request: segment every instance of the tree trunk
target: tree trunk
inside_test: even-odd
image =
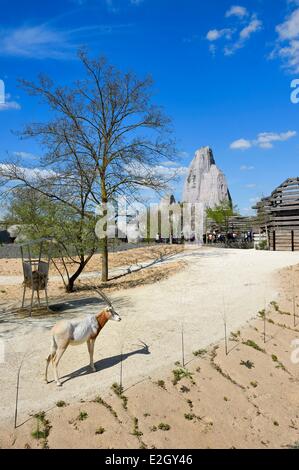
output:
[[[102,282],[107,282],[108,280],[108,238],[106,235],[104,239],[103,238],[102,253]]]
[[[75,282],[80,275],[83,271],[86,265],[90,259],[92,257],[88,257],[88,259],[81,262],[76,272],[68,279],[68,283],[66,287],[66,292],[70,293],[74,292],[74,290]]]

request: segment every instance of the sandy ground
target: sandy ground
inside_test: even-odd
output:
[[[110,282],[103,286],[111,290],[116,290],[130,287],[132,283],[120,277],[127,274],[129,270],[136,273],[142,267],[159,267],[160,262],[168,261],[175,262],[177,253],[178,255],[184,250],[184,246],[174,245],[157,245],[155,246],[143,247],[115,253],[109,253],[109,270]],[[20,303],[22,298],[22,287],[23,279],[21,259],[0,259],[0,308],[10,302],[11,306],[17,307]],[[102,255],[96,254],[90,261],[83,272],[76,281],[75,286],[76,291],[88,290],[90,284],[100,284]],[[58,272],[53,263],[50,263],[50,269],[48,291],[49,295],[53,298],[62,297],[65,291],[61,276]],[[73,262],[68,264],[69,273],[73,273],[77,269]],[[138,274],[134,279],[140,279],[142,283],[147,283],[144,274]],[[26,304],[29,302],[31,293],[27,289],[26,300]],[[66,280],[66,274],[62,268],[61,272]],[[55,260],[55,264],[61,268],[59,265],[59,260]],[[81,292],[77,292],[73,297],[78,297]]]
[[[111,447],[142,447],[142,440],[148,447],[261,447],[287,445],[294,441],[299,423],[294,406],[298,406],[297,369],[290,361],[291,340],[296,338],[297,331],[291,331],[292,316],[273,311],[268,328],[266,346],[262,344],[263,321],[244,327],[265,305],[275,300],[290,312],[292,302],[290,290],[292,276],[291,271],[286,269],[278,279],[276,270],[299,263],[299,253],[281,253],[212,249],[192,249],[181,254],[180,259],[187,263],[187,268],[158,283],[118,292],[112,296],[123,318],[122,324],[110,323],[102,332],[95,349],[97,372],[91,374],[87,367],[88,357],[85,345],[68,350],[61,361],[60,370],[63,386],[60,390],[53,384],[43,384],[44,361],[49,349],[49,329],[58,315],[44,319],[25,319],[21,321],[10,317],[1,324],[1,335],[5,342],[5,361],[0,365],[1,377],[1,412],[3,431],[0,446],[11,446],[15,400],[17,370],[25,353],[20,379],[18,410],[18,425],[22,424],[32,412],[51,410],[47,416],[53,426],[47,442],[50,447]],[[100,395],[105,397],[112,383],[120,381],[121,357],[123,361],[122,381],[128,401],[128,410],[124,410],[118,397],[107,397],[108,402],[119,411],[122,423],[111,421],[111,410],[98,403],[80,403],[57,409],[55,404],[59,401],[74,403]],[[226,358],[222,346],[217,350],[211,349],[205,358],[194,358],[193,352],[221,340],[224,334],[223,318],[225,314],[228,332],[236,332],[243,326],[242,333],[229,345],[235,349]],[[182,361],[181,345],[182,328],[184,332],[185,359],[197,385],[186,379],[174,386],[169,375],[176,361]],[[65,317],[98,311],[100,307],[97,299],[77,300],[69,303]],[[36,419],[31,419],[18,429],[14,446],[18,447],[44,445],[43,441],[29,438]],[[241,343],[249,339],[261,345],[267,352],[261,352]],[[170,431],[152,430],[161,423],[170,424]],[[158,379],[165,380],[167,392],[153,383]],[[95,434],[95,425],[108,429],[102,434]],[[180,388],[186,380],[190,392],[184,393]],[[138,420],[143,436],[136,429],[135,416]],[[285,289],[279,298],[279,287],[285,285]],[[115,441],[110,436],[115,432]]]

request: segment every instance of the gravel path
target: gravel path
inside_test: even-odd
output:
[[[28,413],[53,407],[57,400],[75,401],[104,392],[114,381],[119,381],[121,354],[123,350],[123,383],[126,388],[150,376],[158,376],[163,367],[171,367],[175,361],[181,360],[181,332],[184,327],[185,361],[191,361],[193,351],[206,346],[223,338],[223,315],[227,318],[228,330],[234,331],[256,315],[259,309],[264,308],[266,303],[276,299],[277,291],[275,272],[281,268],[299,263],[299,253],[272,252],[192,248],[175,257],[184,260],[189,264],[185,270],[159,283],[115,293],[112,298],[123,319],[121,323],[109,323],[102,332],[96,344],[95,353],[97,372],[91,374],[86,366],[88,359],[86,345],[69,348],[63,357],[59,367],[63,385],[60,390],[52,383],[47,385],[43,383],[44,366],[50,343],[49,329],[59,315],[42,319],[32,319],[18,320],[9,318],[0,324],[0,332],[6,353],[4,362],[0,364],[1,380],[1,419],[13,418],[17,369],[25,353],[27,354],[22,367],[19,396],[19,420],[26,419]],[[70,301],[63,317],[75,316],[100,311],[99,299],[87,299]]]

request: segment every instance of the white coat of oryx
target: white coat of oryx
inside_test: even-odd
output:
[[[54,377],[57,387],[62,385],[59,379],[57,368],[60,360],[69,345],[78,345],[86,342],[90,358],[90,367],[94,373],[96,370],[94,364],[94,347],[95,341],[101,331],[109,320],[117,321],[117,322],[121,321],[120,315],[115,311],[111,302],[105,294],[98,289],[95,289],[106,302],[108,306],[98,314],[90,315],[82,319],[62,320],[56,323],[52,329],[52,340],[50,353],[47,359],[45,375],[45,380],[48,384],[48,379],[47,381],[49,363],[52,362]]]

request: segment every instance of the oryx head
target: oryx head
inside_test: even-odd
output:
[[[95,288],[96,292],[103,298],[108,305],[105,309],[108,315],[108,319],[113,321],[117,321],[117,322],[121,321],[121,317],[120,316],[115,310],[110,300],[99,288]]]
[[[122,320],[121,319],[120,315],[116,312],[112,306],[108,306],[106,309],[106,313],[107,312],[109,316],[109,320],[116,321],[118,322]]]

